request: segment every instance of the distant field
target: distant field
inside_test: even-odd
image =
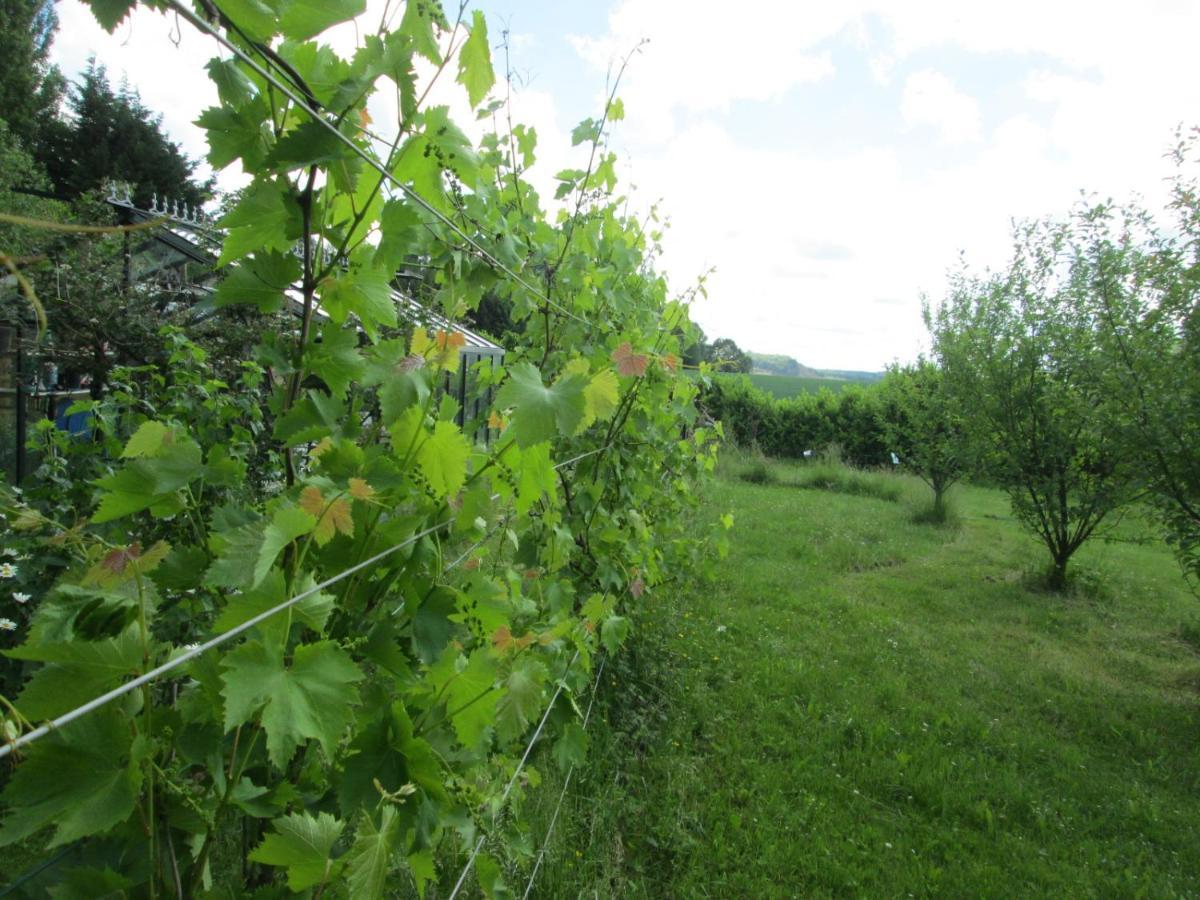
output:
[[[847,385],[863,383],[844,379],[804,376],[771,375],[767,374],[753,374],[748,376],[756,387],[772,394],[777,398],[786,398],[805,393],[815,393],[824,388],[836,393]]]

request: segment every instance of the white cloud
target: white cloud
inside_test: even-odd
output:
[[[911,357],[921,342],[920,293],[937,295],[961,248],[977,264],[1000,263],[1006,253],[1010,219],[1064,211],[1084,188],[1121,197],[1140,190],[1152,201],[1162,195],[1163,151],[1177,122],[1198,120],[1200,84],[1191,71],[1200,5],[1182,0],[1131,4],[1118,0],[1015,0],[1003,5],[962,4],[961,0],[853,0],[812,5],[773,0],[737,5],[700,0],[615,0],[603,33],[575,36],[572,43],[591,66],[598,95],[611,64],[649,37],[621,86],[628,117],[616,134],[625,151],[621,175],[638,185],[643,202],[660,198],[671,221],[663,263],[678,290],[711,264],[719,268],[695,314],[707,331],[761,351],[790,353],[809,365],[876,368],[895,356]],[[114,74],[125,73],[192,156],[204,153],[203,135],[190,122],[215,99],[200,69],[216,47],[184,25],[179,50],[168,39],[174,20],[141,8],[114,38],[103,35],[79,0],[62,0],[55,58],[73,72],[93,50]],[[554,171],[576,164],[553,80],[514,95],[515,119],[535,125],[540,141],[535,177],[546,200]],[[831,143],[791,146],[770,136],[822,109],[813,124]],[[840,110],[848,99],[883,110],[871,128],[845,132]],[[457,121],[478,131],[449,75],[432,97],[453,106]],[[513,64],[519,71],[551,42],[541,34],[536,42],[514,41]],[[999,71],[1016,80],[1000,93],[980,87],[980,73]],[[393,101],[381,96],[371,107],[379,127],[395,118]],[[868,76],[849,82],[869,95],[843,95],[852,65]],[[375,25],[383,0],[372,0],[367,20]],[[896,120],[912,126],[906,134],[888,130]]]
[[[901,116],[909,126],[930,125],[937,129],[943,141],[950,144],[974,143],[981,139],[981,116],[978,104],[973,98],[961,91],[942,73],[928,69],[908,75],[905,83],[901,108]]]

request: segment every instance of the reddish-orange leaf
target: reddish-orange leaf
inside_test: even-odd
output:
[[[496,649],[503,652],[513,645],[514,641],[510,628],[506,625],[502,625],[496,629],[492,636],[492,642]]]
[[[668,353],[663,359],[663,363],[670,371],[674,372],[678,370],[679,361],[674,353]]]
[[[317,460],[321,455],[329,450],[333,447],[333,441],[328,437],[323,437],[309,452],[310,457]]]
[[[125,548],[119,548],[111,551],[102,559],[101,568],[118,575],[124,572],[127,565],[141,555],[141,543],[136,541]]]
[[[630,342],[624,342],[613,352],[611,357],[619,373],[623,376],[639,377],[645,374],[648,363],[648,357],[644,354],[634,353]]]
[[[355,477],[349,479],[349,493],[355,499],[363,501],[369,501],[373,499],[376,493],[374,488],[363,479]]]
[[[490,414],[488,420],[488,427],[497,430],[502,430],[507,424],[505,419],[497,411],[493,410]]]
[[[350,505],[344,497],[339,497],[328,504],[318,488],[309,485],[302,491],[299,501],[299,506],[318,520],[312,534],[318,545],[323,546],[329,542],[337,531],[349,536],[353,536],[353,519]]]

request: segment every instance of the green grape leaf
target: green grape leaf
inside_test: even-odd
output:
[[[153,457],[157,455],[163,449],[164,444],[172,433],[168,426],[153,420],[148,420],[141,425],[130,438],[122,451],[121,458]]]
[[[253,576],[250,586],[255,587],[263,582],[279,554],[292,541],[312,531],[317,523],[317,519],[299,507],[287,505],[276,510],[269,525],[264,530],[262,543],[257,555]]]
[[[628,619],[620,616],[612,616],[605,620],[601,628],[601,640],[608,652],[613,655],[618,651],[630,631],[630,623]]]
[[[478,107],[480,103],[495,84],[495,75],[493,70],[485,16],[481,11],[475,10],[473,14],[472,25],[468,39],[463,44],[459,54],[459,63],[456,81],[467,89],[468,97],[472,108]]]
[[[144,739],[134,737],[129,719],[115,707],[106,707],[54,731],[30,747],[27,758],[15,769],[0,798],[9,811],[0,830],[0,846],[10,845],[52,824],[56,827],[49,848],[109,830],[132,816],[142,785],[142,761],[149,749]]]
[[[439,11],[436,2],[407,2],[399,29],[400,33],[407,36],[410,40],[414,51],[423,56],[436,66],[442,62],[435,32],[435,25],[439,23],[439,17],[435,15],[435,11]]]
[[[323,328],[318,342],[309,344],[305,349],[305,368],[319,376],[337,396],[343,399],[351,383],[363,379],[367,364],[358,350],[358,332],[351,328],[340,328],[330,325]]]
[[[463,486],[466,476],[466,465],[472,449],[461,431],[452,422],[438,421],[431,436],[420,445],[417,455],[417,463],[430,485],[440,498],[455,494]]]
[[[331,856],[334,846],[342,834],[345,824],[324,811],[315,816],[305,812],[285,816],[272,821],[274,832],[267,834],[260,845],[250,853],[249,860],[286,869],[288,888],[297,893],[333,878],[339,865]]]
[[[205,109],[196,120],[196,124],[205,130],[209,149],[207,158],[215,169],[222,169],[238,159],[247,172],[254,173],[258,171],[269,149],[271,136],[262,120],[265,106],[260,99],[256,98],[240,106],[227,105],[232,101],[222,99],[226,105]]]
[[[143,652],[138,625],[130,625],[116,637],[97,641],[75,641],[38,645],[29,643],[4,652],[9,658],[44,663],[26,684],[14,703],[25,717],[34,721],[53,718],[113,688],[128,675],[137,673],[143,662]]]
[[[110,34],[122,23],[136,4],[136,0],[88,0],[94,16],[99,24]]]
[[[322,282],[320,294],[321,306],[335,323],[342,324],[351,313],[357,316],[365,332],[374,340],[380,325],[395,327],[397,323],[397,312],[390,283],[391,275],[388,270],[375,267],[358,266],[335,278],[331,277]]]
[[[375,265],[389,271],[396,271],[402,266],[406,258],[418,245],[420,238],[421,219],[416,209],[408,202],[398,199],[392,199],[385,203],[380,216],[380,231],[381,237],[373,261]],[[407,8],[414,8],[416,4],[411,4]]]
[[[457,736],[464,746],[472,749],[477,747],[495,721],[497,704],[500,698],[494,686],[497,675],[496,663],[487,649],[481,648],[472,653],[465,668],[450,681],[447,693],[447,709]]]
[[[604,421],[611,417],[619,405],[619,382],[615,373],[610,369],[604,369],[593,376],[584,388],[585,413],[580,430],[589,426],[595,421]]]
[[[362,14],[366,8],[366,0],[281,0],[279,27],[284,36],[291,39],[303,41],[315,36],[334,24],[351,19]]]
[[[575,766],[582,765],[586,760],[588,745],[588,736],[582,726],[577,722],[570,722],[563,730],[552,751],[553,757],[561,769],[565,771]]]
[[[431,883],[436,882],[437,876],[435,861],[431,850],[423,850],[409,855],[407,859],[410,871],[418,891],[418,896],[422,898],[425,896],[425,889]]]
[[[393,854],[398,846],[401,835],[401,822],[393,806],[387,805],[382,809],[380,825],[376,826],[371,816],[364,816],[360,822],[355,841],[345,858],[347,863],[345,874],[349,896],[366,900],[383,897]]]
[[[304,443],[314,442],[331,435],[340,428],[345,412],[345,405],[340,396],[317,390],[306,390],[292,407],[275,421],[274,436],[289,448]]]
[[[221,11],[250,38],[262,42],[268,42],[277,30],[278,3],[268,3],[261,0],[222,0]]]
[[[213,633],[220,634],[226,632],[259,614],[281,603],[287,598],[283,573],[278,569],[272,569],[264,580],[256,587],[232,596],[213,624]],[[293,621],[301,623],[319,634],[323,632],[334,602],[333,595],[318,592],[293,605],[291,609],[267,619],[255,626],[267,642],[282,642]],[[312,588],[315,584],[310,573],[304,582],[297,585],[296,592],[301,593]]]
[[[283,172],[315,165],[329,167],[331,163],[358,159],[357,155],[339,138],[338,134],[318,122],[310,120],[302,123],[282,136],[267,155],[265,162],[275,170]]]
[[[154,506],[179,490],[203,473],[201,449],[198,444],[189,438],[176,438],[172,441],[163,443],[153,457],[132,459],[116,472],[96,482],[104,491],[100,504],[92,519],[94,523],[107,522]]]
[[[273,180],[256,179],[245,190],[237,205],[219,221],[219,226],[228,230],[217,265],[223,266],[252,252],[269,251],[290,252],[301,231],[301,214],[299,204],[285,183]]]
[[[528,170],[535,162],[535,151],[537,143],[537,136],[536,129],[519,124],[513,127],[513,134],[517,142],[517,149],[522,158],[521,167]]]
[[[508,379],[498,392],[496,403],[499,408],[513,408],[511,428],[519,446],[526,447],[549,440],[559,434],[568,435],[573,434],[584,414],[584,394],[585,378],[576,374],[563,375],[552,387],[544,387],[539,370],[527,361],[508,367]]]
[[[297,283],[301,275],[301,263],[293,253],[262,252],[243,260],[240,265],[230,269],[228,273],[218,284],[213,296],[214,306],[252,305],[265,314],[283,309],[286,289]]]
[[[534,719],[541,714],[543,705],[543,688],[546,677],[545,667],[535,659],[525,656],[513,668],[505,682],[505,690],[496,710],[497,730],[502,740],[512,740],[520,736]]]
[[[478,187],[480,162],[469,138],[453,121],[449,115],[449,108],[445,106],[434,106],[426,109],[423,114],[425,136],[445,166],[451,169],[463,183],[473,188]]]
[[[331,756],[344,731],[354,720],[354,707],[358,702],[358,693],[353,685],[364,677],[350,656],[331,640],[297,646],[290,668],[286,667],[279,647],[251,641],[228,653],[222,662],[225,706],[225,728],[227,732],[250,720],[261,710],[261,720],[267,736],[268,757],[281,770],[298,746],[307,739],[317,738],[327,755]]]
[[[557,476],[550,457],[550,446],[547,441],[526,448],[521,454],[518,486],[515,504],[517,515],[524,515],[537,502],[545,496],[553,500],[557,491]]]
[[[578,124],[572,131],[571,138],[573,147],[583,143],[591,143],[597,140],[601,133],[601,123],[589,117]]]

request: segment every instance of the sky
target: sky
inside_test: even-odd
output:
[[[655,206],[669,222],[659,263],[677,296],[708,271],[707,298],[697,300],[691,314],[710,337],[731,337],[745,350],[789,355],[810,367],[872,370],[913,359],[928,344],[921,318],[922,297],[937,302],[961,256],[973,270],[1004,265],[1013,220],[1066,214],[1084,192],[1124,200],[1136,195],[1161,209],[1176,127],[1200,125],[1200,83],[1192,64],[1200,5],[1189,0],[1129,1],[1022,0],[985,4],[946,0],[862,0],[719,3],[697,0],[482,0],[499,75],[504,73],[503,34],[507,32],[514,119],[534,126],[540,137],[534,183],[548,187],[555,172],[580,162],[568,136],[575,123],[602,110],[608,76],[632,52],[618,92],[628,113],[611,137],[624,187],[637,211]],[[205,155],[204,134],[191,123],[216,98],[202,71],[215,46],[184,23],[143,9],[109,37],[78,0],[59,0],[60,29],[52,55],[70,77],[94,53],[114,77],[126,77],[190,156]],[[465,112],[465,103],[448,82],[433,97]],[[329,37],[336,48],[348,50],[355,32],[347,24]],[[369,0],[367,18],[377,22],[382,0]],[[219,183],[236,187],[238,173],[225,171]],[[376,122],[387,121],[386,108],[372,108]]]

